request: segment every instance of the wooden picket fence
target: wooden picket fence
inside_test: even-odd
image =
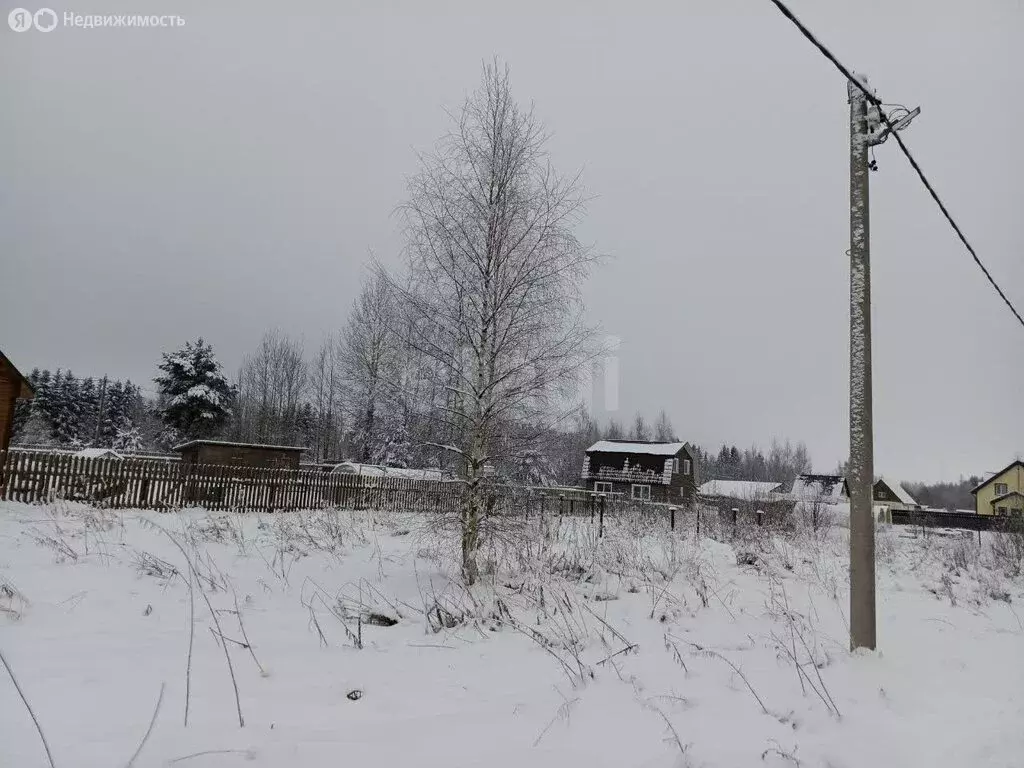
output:
[[[112,508],[170,509],[193,506],[214,510],[255,511],[281,511],[330,507],[458,514],[464,501],[465,484],[461,481],[438,481],[325,472],[321,469],[272,469],[215,465],[199,465],[148,458],[89,458],[67,453],[13,450],[0,454],[0,499],[34,504],[62,498]],[[676,523],[675,507],[664,504],[634,502],[619,494],[597,494],[587,489],[564,487],[534,487],[487,483],[487,495],[497,514],[589,517],[597,521],[635,511]]]
[[[189,464],[148,459],[87,458],[74,455],[11,450],[0,454],[0,499],[33,503],[60,498],[87,502],[113,508],[143,508],[166,509],[198,505],[211,510],[251,510],[274,511],[328,507],[394,509],[413,511],[455,512],[459,509],[464,489],[462,482],[362,476],[313,470],[297,470]]]

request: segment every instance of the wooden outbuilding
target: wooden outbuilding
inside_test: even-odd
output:
[[[9,359],[0,350],[0,452],[8,449],[12,433],[15,405],[17,399],[31,399],[35,395],[26,378],[22,375]]]
[[[300,460],[304,447],[253,444],[200,439],[187,442],[174,447],[174,451],[181,454],[182,465],[195,464],[288,469],[299,470]]]

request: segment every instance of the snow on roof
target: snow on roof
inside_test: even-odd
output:
[[[351,462],[343,462],[332,468],[331,473],[354,474],[372,477],[392,477],[425,480],[443,480],[447,479],[443,471],[435,468],[422,468],[418,469],[389,467]]]
[[[196,445],[215,445],[246,448],[251,448],[293,451],[304,451],[308,448],[296,446],[288,446],[257,444],[215,440],[203,439],[196,439],[174,446],[171,450],[177,452]]]
[[[888,487],[901,503],[909,505],[917,506],[917,502],[905,489],[901,483],[892,480],[883,476],[880,480]]]
[[[845,482],[843,476],[831,475],[805,474],[797,476],[794,482],[791,494],[794,498],[814,498],[838,500],[844,497],[844,486]]]
[[[74,455],[85,458],[114,458],[121,459],[124,457],[114,450],[107,448],[86,448],[75,452]]]
[[[699,495],[749,500],[760,499],[780,490],[782,484],[778,482],[771,482],[732,480],[710,480],[701,485],[698,490]]]
[[[634,454],[639,454],[670,457],[675,455],[687,445],[682,442],[652,442],[608,440],[600,440],[586,449],[587,453],[596,452]]]

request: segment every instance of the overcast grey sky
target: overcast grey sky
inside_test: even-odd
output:
[[[200,334],[212,342],[229,371],[272,325],[317,345],[324,332],[342,325],[370,250],[390,264],[403,246],[392,213],[417,165],[416,150],[429,148],[479,77],[481,61],[498,55],[511,66],[514,93],[535,106],[552,131],[552,159],[563,172],[579,169],[594,200],[580,235],[612,258],[585,287],[592,318],[620,340],[620,417],[667,408],[682,438],[710,446],[783,437],[806,440],[818,469],[830,470],[847,451],[848,347],[848,110],[844,80],[766,0],[635,2],[226,3],[123,0],[84,0],[57,13],[179,13],[187,22],[180,28],[0,32],[0,346],[22,369],[67,367],[82,375],[107,373],[149,383],[160,353]],[[871,175],[876,469],[902,478],[932,480],[998,469],[1024,450],[1021,426],[1024,338],[890,141],[876,153],[881,171]],[[999,282],[1024,307],[1024,142],[1024,4],[1019,0],[881,2],[792,0],[794,9],[848,65],[868,74],[884,100],[923,107],[906,138]]]

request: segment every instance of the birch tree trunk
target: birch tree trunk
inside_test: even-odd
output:
[[[433,446],[459,457],[466,499],[460,517],[463,577],[471,584],[479,577],[478,552],[494,516],[488,486],[492,469],[498,476],[526,454],[572,411],[579,367],[593,352],[593,334],[583,321],[579,287],[597,258],[573,233],[585,201],[574,178],[561,178],[551,166],[545,147],[547,135],[531,110],[522,110],[511,97],[508,70],[495,64],[485,65],[481,85],[466,101],[450,133],[439,141],[434,151],[421,157],[421,170],[410,182],[410,200],[402,207],[408,244],[405,252],[408,283],[390,281],[405,315],[405,344],[427,363],[422,369],[433,383],[421,389],[439,393],[430,415],[436,422],[430,434],[446,436]]]

